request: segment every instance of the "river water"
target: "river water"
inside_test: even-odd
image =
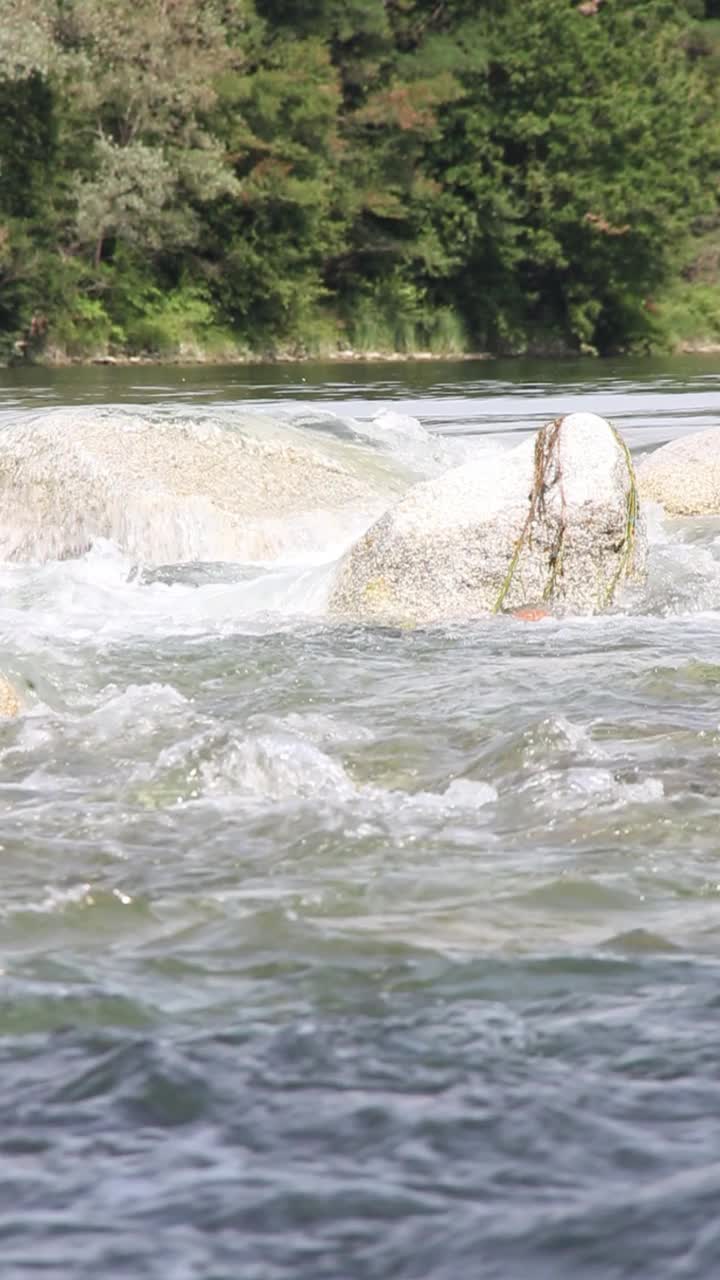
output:
[[[357,528],[325,535],[320,511],[305,552],[287,542],[269,563],[138,566],[109,541],[62,563],[0,565],[0,666],[27,688],[25,714],[0,725],[0,1063],[0,1244],[3,1280],[39,1275],[49,1280],[549,1280],[717,1277],[720,1262],[720,521],[664,521],[653,511],[650,585],[612,617],[531,624],[505,619],[415,632],[329,622],[317,583]],[[637,456],[673,436],[720,423],[720,371],[709,358],[662,362],[489,363],[173,370],[149,368],[0,372],[0,427],[32,413],[114,404],[121,412],[252,428],[253,413],[383,465],[406,483],[484,449],[504,447],[562,412],[585,408],[612,418]]]

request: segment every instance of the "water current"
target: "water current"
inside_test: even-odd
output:
[[[664,520],[651,510],[651,578],[644,592],[607,617],[527,624],[510,618],[415,631],[331,622],[324,612],[329,566],[369,517],[357,510],[340,526],[319,508],[276,540],[264,560],[143,564],[106,539],[75,560],[0,563],[0,667],[25,690],[25,713],[0,725],[0,1251],[2,1280],[514,1280],[709,1280],[720,1272],[720,520]],[[267,434],[290,431],[386,481],[390,494],[480,450],[505,448],[563,411],[590,409],[613,419],[637,457],[675,435],[720,424],[719,365],[699,358],[655,363],[489,363],[173,370],[155,368],[0,371],[0,428],[47,413],[103,410]]]

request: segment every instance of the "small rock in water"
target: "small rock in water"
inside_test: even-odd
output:
[[[4,676],[0,673],[0,718],[11,718],[18,715],[21,709],[21,703],[18,694],[11,682]]]
[[[501,612],[526,611],[526,620],[537,620],[539,610],[556,613],[597,613],[610,605],[626,580],[643,575],[647,548],[645,525],[639,509],[633,465],[626,445],[608,422],[593,414],[577,413],[555,420],[531,439],[499,456],[473,461],[416,486],[376,522],[341,561],[329,605],[335,614],[371,620],[421,624]]]
[[[712,428],[705,431],[688,434],[672,441],[655,451],[638,466],[637,477],[639,490],[643,499],[660,503],[670,515],[720,515],[720,430]]]

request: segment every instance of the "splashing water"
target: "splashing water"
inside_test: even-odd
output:
[[[163,495],[113,498],[112,468],[87,435],[101,496],[94,512],[81,512],[79,555],[54,559],[48,529],[1,516],[15,558],[0,562],[0,666],[22,690],[24,713],[0,724],[0,946],[4,1275],[124,1279],[233,1275],[292,1280],[453,1280],[463,1273],[557,1279],[713,1276],[719,1238],[710,1207],[716,1182],[718,911],[720,524],[669,520],[650,509],[650,577],[605,617],[525,624],[510,617],[411,631],[330,623],[325,608],[335,561],[375,516],[413,482],[473,456],[489,456],[567,408],[607,412],[635,447],[708,419],[716,386],[710,375],[627,375],[593,365],[586,381],[518,383],[444,370],[423,394],[379,382],[375,393],[328,381],[321,403],[282,378],[275,402],[259,381],[253,413],[225,389],[203,398],[207,370],[149,387],[158,371],[131,371],[149,405],[54,407],[52,384],[11,391],[0,429],[31,433],[52,417],[55,445],[77,420],[190,444],[198,456],[231,436],[249,465],[242,483],[256,505],[242,526],[225,524],[222,505],[193,502],[168,461]],[[87,371],[77,396],[91,399],[98,371]],[[55,516],[72,508],[67,487],[53,499]],[[70,452],[77,484],[88,459]],[[263,482],[282,505],[263,507]]]

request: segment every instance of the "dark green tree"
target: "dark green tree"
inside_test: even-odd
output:
[[[530,339],[568,341],[589,349],[619,349],[648,331],[646,299],[670,274],[695,216],[716,206],[718,151],[717,102],[703,71],[688,60],[681,6],[642,0],[608,0],[599,7],[570,5],[566,0],[508,0],[489,15],[485,27],[486,52],[479,69],[463,74],[464,97],[445,112],[442,139],[432,150],[432,170],[443,191],[438,207],[440,236],[460,268],[455,283],[473,333],[492,346],[522,347]]]

